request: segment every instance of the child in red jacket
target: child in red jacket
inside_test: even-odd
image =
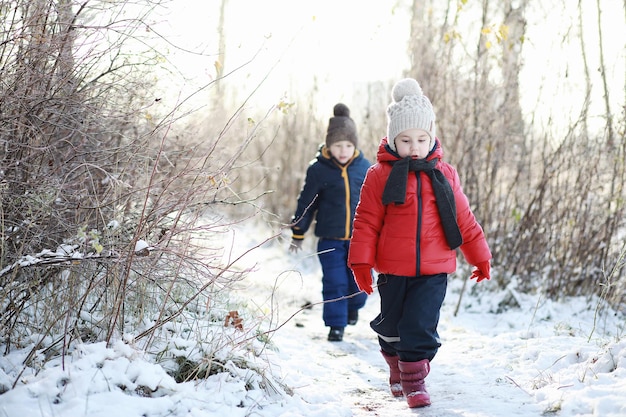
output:
[[[456,248],[460,249],[468,263],[476,267],[471,277],[478,280],[489,279],[491,254],[482,229],[475,219],[461,186],[457,170],[442,160],[443,154],[441,143],[435,135],[435,116],[431,102],[423,93],[416,80],[408,78],[397,82],[392,91],[393,102],[387,107],[388,123],[387,137],[382,139],[377,156],[377,163],[369,169],[362,188],[354,220],[348,262],[360,290],[369,294],[373,293],[371,269],[378,271],[377,285],[381,302],[380,314],[369,324],[378,335],[381,352],[390,368],[390,383],[393,396],[405,396],[410,408],[430,405],[430,398],[423,381],[430,371],[430,364],[441,344],[437,332],[440,310],[446,293],[447,275],[456,269]]]

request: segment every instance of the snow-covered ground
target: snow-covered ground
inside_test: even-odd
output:
[[[624,317],[603,311],[596,315],[598,302],[577,298],[558,303],[509,291],[485,292],[491,282],[468,282],[458,313],[454,315],[462,284],[460,277],[451,278],[447,299],[443,308],[439,331],[443,345],[434,361],[427,382],[433,405],[423,409],[407,409],[404,399],[393,399],[388,391],[386,366],[379,353],[376,337],[367,324],[377,313],[379,299],[376,292],[370,296],[357,325],[348,327],[343,342],[334,343],[326,341],[327,331],[322,322],[320,270],[315,256],[309,249],[297,255],[288,254],[286,244],[274,242],[245,256],[244,264],[255,265],[239,292],[254,315],[264,315],[277,330],[270,334],[271,348],[258,350],[249,359],[259,373],[232,365],[229,370],[200,380],[177,383],[160,367],[134,346],[120,341],[109,347],[101,343],[81,346],[63,361],[50,359],[37,373],[29,369],[22,373],[25,350],[0,357],[0,386],[9,387],[17,381],[16,387],[0,395],[0,417],[81,417],[85,416],[150,417],[299,416],[316,417],[381,416],[486,417],[501,416],[534,417],[547,415],[609,417],[626,416],[626,341]],[[513,297],[521,306],[495,314],[501,301]],[[249,243],[262,241],[265,237],[251,235],[247,229]],[[309,310],[300,308],[307,302],[314,304]],[[251,319],[244,314],[244,328]],[[234,339],[239,330],[232,329]]]

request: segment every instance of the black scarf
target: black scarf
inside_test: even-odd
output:
[[[384,189],[382,198],[384,206],[391,203],[402,204],[405,202],[407,181],[409,172],[421,171],[426,173],[430,178],[433,188],[440,218],[449,247],[453,250],[459,247],[462,243],[462,238],[456,218],[456,209],[454,197],[452,189],[447,179],[441,171],[435,168],[438,159],[433,159],[427,162],[425,159],[415,160],[407,157],[403,159],[391,162],[392,168]]]

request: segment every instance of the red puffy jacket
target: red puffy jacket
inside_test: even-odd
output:
[[[385,162],[399,159],[386,149],[387,139],[383,138],[379,147],[376,164],[369,169],[362,187],[353,225],[353,234],[350,245],[348,261],[349,266],[360,265],[368,265],[380,273],[404,276],[432,275],[442,273],[453,273],[456,269],[456,251],[449,248],[440,219],[432,186],[429,177],[423,172],[418,173],[420,179],[411,171],[407,184],[406,200],[404,204],[390,204],[385,207],[382,203],[382,196],[392,165]],[[441,161],[443,154],[441,144],[437,138],[437,147],[427,159],[439,158],[436,166],[447,178],[454,193],[457,213],[457,221],[463,240],[460,249],[468,263],[475,266],[479,263],[491,260],[491,254],[482,229],[471,210],[467,198],[463,192],[457,171],[448,163]]]

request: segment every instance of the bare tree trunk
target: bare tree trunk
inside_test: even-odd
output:
[[[475,204],[482,201],[483,182],[481,178],[483,174],[483,156],[484,149],[481,145],[496,138],[489,137],[487,129],[489,117],[486,107],[489,103],[489,76],[490,68],[488,62],[488,50],[485,37],[481,35],[478,39],[473,72],[470,114],[471,120],[467,139],[464,145],[464,154],[466,174],[465,179],[467,193],[470,200]],[[489,0],[482,0],[481,28],[487,27],[489,19]],[[486,149],[488,153],[487,160],[491,158],[490,152],[494,147],[490,147]]]
[[[55,42],[59,50],[57,62],[58,62],[58,76],[67,92],[72,92],[75,87],[76,83],[73,71],[75,68],[75,61],[73,51],[75,37],[75,31],[73,27],[75,17],[72,11],[72,0],[59,0],[57,21],[58,31],[55,35]]]
[[[225,20],[225,16],[228,0],[221,0],[219,14],[218,31],[217,31],[219,38],[218,55],[219,59],[215,62],[216,74],[216,100],[218,101],[221,99],[223,91],[221,79],[223,75],[224,66],[226,61],[226,47]]]
[[[411,65],[410,74],[420,82],[425,88],[425,93],[432,91],[436,88],[436,84],[439,65],[437,65],[437,54],[433,47],[433,38],[438,33],[432,29],[432,16],[427,11],[432,9],[432,2],[423,0],[413,0],[410,27],[410,34],[409,51],[411,58]]]
[[[598,43],[598,45],[600,64],[600,75],[602,80],[602,84],[604,92],[604,101],[606,114],[607,144],[610,149],[614,147],[615,137],[613,123],[613,116],[610,103],[610,89],[608,88],[606,76],[606,68],[604,54],[602,25],[600,0],[596,0],[597,12]]]
[[[502,72],[502,78],[504,82],[504,104],[506,107],[506,113],[504,130],[508,132],[513,138],[517,138],[514,144],[518,145],[523,142],[524,128],[520,99],[519,73],[520,73],[522,60],[521,56],[526,24],[525,11],[527,0],[512,2],[514,1],[508,0],[505,6],[505,12],[504,24],[508,31],[508,36],[501,42],[503,59]],[[519,4],[514,8],[513,3]]]
[[[582,0],[579,0],[578,5],[578,26],[580,33],[579,39],[580,43],[581,55],[584,73],[585,89],[585,97],[584,106],[581,112],[581,118],[582,132],[584,136],[589,136],[588,124],[588,120],[589,98],[591,97],[592,89],[592,85],[586,49],[585,36],[585,28],[583,22],[583,17],[584,15],[582,7]]]
[[[614,170],[610,186],[608,212],[605,230],[609,243],[618,231],[618,225],[620,216],[610,215],[615,213],[616,209],[619,212],[623,211],[623,204],[619,203],[623,198],[624,182],[625,177],[624,154],[620,154],[621,144],[616,143],[614,127],[614,119],[610,102],[611,90],[608,86],[606,74],[606,67],[604,54],[602,22],[602,13],[600,0],[596,0],[597,16],[598,41],[599,61],[599,71],[602,82],[603,94],[605,110],[606,141],[609,151],[614,150],[613,155],[613,164]],[[609,251],[608,248],[602,253],[602,264],[605,264]]]

